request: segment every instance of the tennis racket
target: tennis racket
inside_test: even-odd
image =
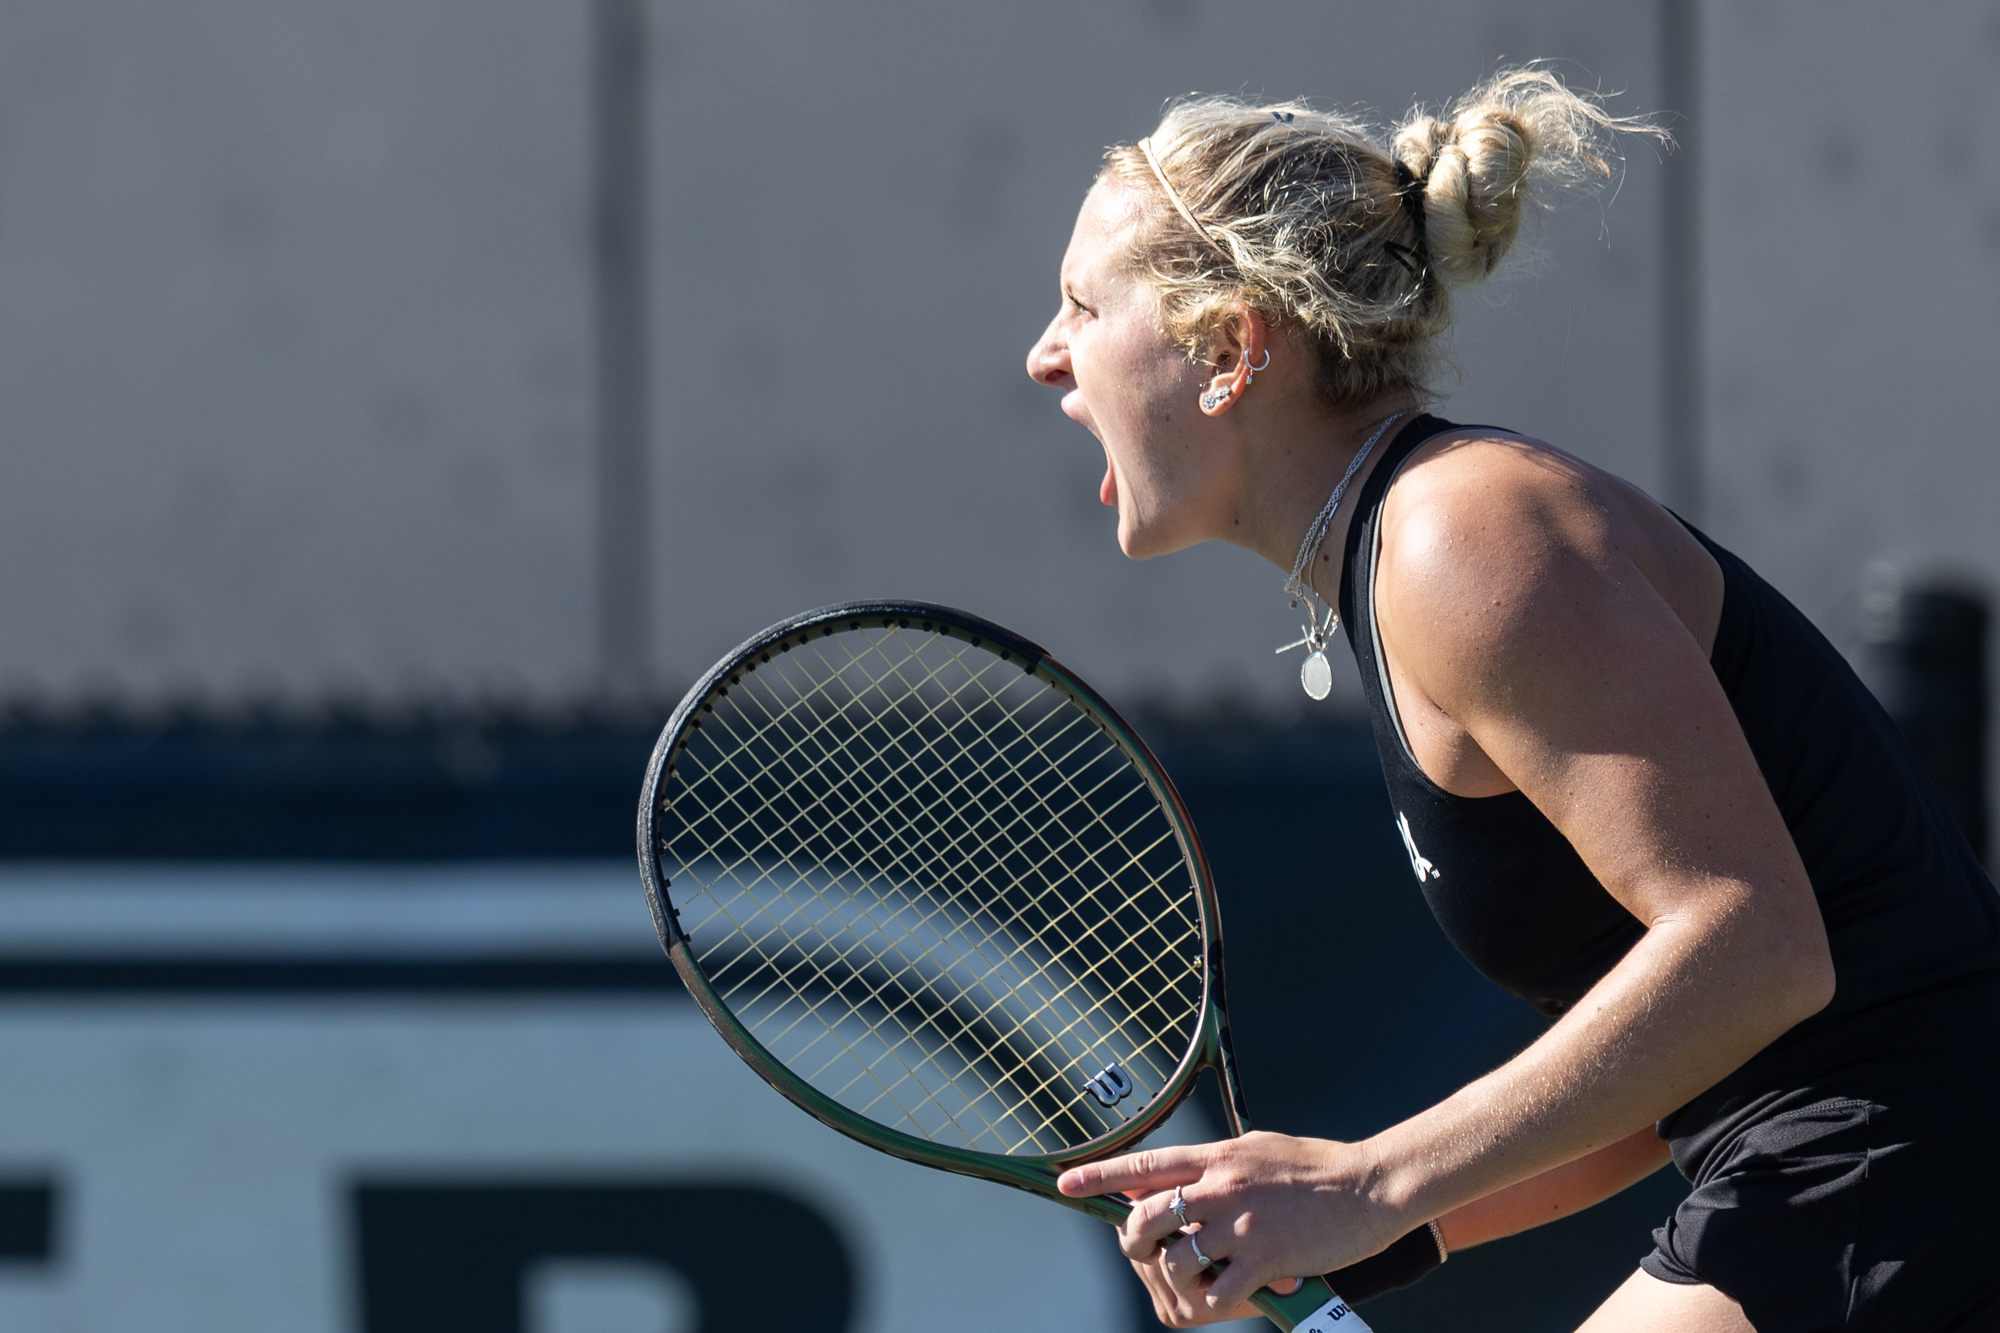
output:
[[[1121,1152],[1164,1123],[1206,1068],[1218,1072],[1230,1134],[1249,1128],[1225,1012],[1220,930],[1211,873],[1184,806],[1150,749],[1091,688],[1020,636],[964,612],[912,602],[835,605],[782,622],[749,640],[712,668],[681,700],[652,753],[638,819],[639,859],[656,927],[681,978],[715,1028],[768,1083],[814,1117],[871,1147],[915,1162],[1020,1188],[1114,1224],[1130,1212],[1122,1197],[1064,1198],[1055,1182],[1065,1168]],[[1261,1289],[1251,1302],[1284,1331],[1365,1333],[1366,1325],[1318,1276],[1287,1297]]]

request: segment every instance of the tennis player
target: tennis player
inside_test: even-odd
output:
[[[1177,103],[1147,140],[1113,149],[1083,205],[1061,272],[1062,308],[1027,360],[1107,453],[1100,498],[1117,509],[1120,546],[1139,559],[1218,539],[1265,555],[1309,616],[1303,684],[1327,692],[1323,648],[1337,609],[1359,665],[1401,838],[1440,926],[1473,964],[1556,1020],[1530,1048],[1427,1111],[1355,1144],[1258,1133],[1230,1142],[1144,1151],[1067,1172],[1066,1193],[1126,1192],[1138,1201],[1120,1241],[1171,1326],[1243,1317],[1255,1287],[1324,1271],[1352,1298],[1411,1280],[1455,1251],[1577,1212],[1673,1161],[1693,1186],[1648,1255],[1583,1328],[1621,1333],[2000,1328],[1995,1092],[2000,1082],[2000,899],[1894,727],[1821,634],[1748,566],[1629,484],[1532,437],[1428,416],[1453,291],[1489,276],[1539,197],[1610,172],[1615,134],[1643,130],[1533,69],[1502,73],[1440,115],[1415,114],[1383,141],[1346,116],[1218,98]]]

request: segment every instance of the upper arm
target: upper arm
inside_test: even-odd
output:
[[[1783,917],[1790,933],[1823,933],[1809,881],[1731,707],[1701,645],[1643,568],[1645,542],[1581,465],[1524,448],[1471,448],[1414,471],[1393,490],[1375,596],[1384,647],[1429,705],[1444,713],[1561,831],[1604,887],[1647,926],[1691,912],[1748,911]]]

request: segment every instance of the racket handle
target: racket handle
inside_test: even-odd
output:
[[[1365,1321],[1334,1292],[1323,1277],[1315,1276],[1305,1279],[1297,1291],[1282,1297],[1264,1287],[1250,1298],[1250,1303],[1285,1333],[1372,1333]]]

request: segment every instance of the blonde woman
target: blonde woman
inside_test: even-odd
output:
[[[1556,1019],[1533,1046],[1433,1108],[1355,1144],[1256,1133],[1232,1142],[1142,1152],[1067,1173],[1070,1194],[1124,1191],[1139,1201],[1120,1237],[1165,1322],[1181,1327],[1244,1315],[1254,1289],[1322,1271],[1356,1297],[1411,1279],[1452,1252],[1586,1208],[1673,1160],[1693,1186],[1688,1201],[1655,1232],[1657,1248],[1584,1326],[1593,1332],[2000,1328],[2000,1281],[1988,1201],[2000,1176],[1990,1125],[2000,1076],[2000,900],[1894,728],[1823,637],[1750,569],[1632,486],[1534,438],[1425,416],[1452,290],[1481,281],[1502,261],[1538,192],[1606,173],[1615,120],[1541,70],[1502,73],[1440,116],[1417,114],[1382,141],[1349,117],[1208,98],[1175,105],[1147,141],[1113,149],[1083,206],[1061,271],[1062,309],[1030,353],[1027,367],[1103,445],[1121,548],[1138,559],[1222,539],[1268,557],[1314,618],[1304,683],[1325,693],[1325,640],[1337,608],[1360,667],[1400,832],[1440,926],[1478,968]]]

